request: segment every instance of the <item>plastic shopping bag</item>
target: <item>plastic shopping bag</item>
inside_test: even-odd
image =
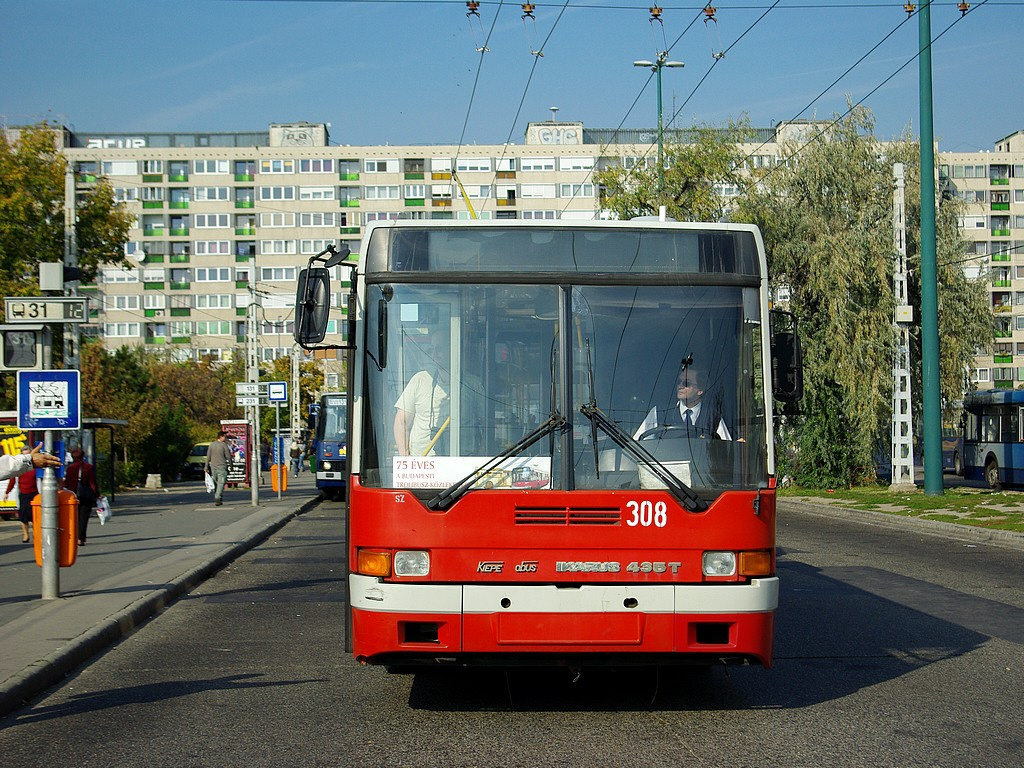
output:
[[[105,524],[111,517],[112,513],[110,504],[106,496],[101,496],[96,503],[96,510],[99,521],[101,524]]]
[[[214,492],[215,488],[215,482],[210,473],[204,473],[205,480],[206,490],[210,493]]]

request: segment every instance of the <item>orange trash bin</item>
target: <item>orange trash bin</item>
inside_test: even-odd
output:
[[[58,491],[58,567],[69,567],[75,563],[77,555],[77,514],[79,503],[76,495],[70,490],[63,489]],[[37,494],[32,501],[33,534],[35,557],[38,566],[42,566],[42,506],[41,494]]]
[[[288,478],[287,465],[272,464],[270,468],[271,480],[271,488],[274,492],[278,491],[279,479],[280,477],[281,492],[287,491],[287,484]]]

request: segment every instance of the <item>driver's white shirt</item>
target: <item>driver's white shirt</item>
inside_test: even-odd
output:
[[[657,416],[658,408],[653,406],[633,436],[636,441],[646,432],[659,426]],[[689,410],[691,423],[696,425],[703,404],[699,402],[692,406],[688,407],[681,401],[677,401],[681,419],[685,424],[687,410]],[[723,419],[719,419],[715,432],[723,440],[732,440],[731,435]]]

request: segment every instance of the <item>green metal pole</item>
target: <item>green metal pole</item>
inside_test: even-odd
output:
[[[657,164],[658,162],[658,176],[659,184],[658,188],[659,198],[659,205],[663,202],[664,180],[663,137],[662,81],[662,68],[665,60],[664,55],[659,55],[655,64],[656,77],[657,83],[657,102],[658,111],[657,115],[658,119],[657,131],[658,151]]]
[[[922,381],[923,385],[923,436],[924,492],[930,495],[943,495],[941,443],[941,420],[937,294],[936,217],[931,46],[930,0],[921,4],[919,15],[919,66],[921,210],[920,240],[921,246]]]

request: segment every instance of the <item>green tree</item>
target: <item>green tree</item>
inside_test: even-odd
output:
[[[45,123],[17,131],[13,140],[4,132],[0,132],[0,289],[7,295],[31,295],[38,291],[38,263],[62,260],[64,255],[65,229],[65,176],[67,164],[58,147],[59,132]],[[103,179],[76,200],[76,237],[78,262],[86,281],[93,280],[100,263],[127,264],[123,250],[133,219],[132,215],[116,201],[110,184]]]
[[[906,139],[884,145],[873,136],[874,121],[869,111],[858,107],[833,124],[820,140],[783,146],[783,163],[764,172],[738,201],[738,218],[759,224],[765,237],[773,286],[788,288],[804,349],[805,398],[801,415],[782,436],[792,442],[794,465],[788,469],[799,483],[814,486],[845,486],[873,476],[881,453],[888,453],[892,402],[892,366],[897,338],[894,331],[892,190],[894,162],[903,162],[906,169],[907,232],[912,281],[919,276],[919,177],[916,145]],[[991,322],[981,282],[969,280],[960,266],[966,249],[958,229],[956,205],[950,201],[939,210],[938,241],[944,264],[939,276],[942,344],[942,388],[947,401],[959,400],[964,390],[964,373],[977,346],[991,340]],[[911,354],[919,371],[920,351],[918,333]],[[919,296],[919,285],[912,282],[912,296]],[[921,392],[919,372],[914,391]]]
[[[656,162],[648,164],[638,163],[631,168],[613,167],[598,172],[594,178],[602,189],[602,207],[611,211],[620,219],[626,220],[634,217],[658,215],[660,206],[665,204],[667,217],[682,221],[718,221],[725,213],[725,202],[715,187],[720,184],[741,185],[746,178],[742,171],[745,159],[739,145],[754,135],[748,119],[744,118],[723,128],[695,125],[689,132],[688,143],[667,142],[664,147],[664,187],[659,195],[659,176]]]

